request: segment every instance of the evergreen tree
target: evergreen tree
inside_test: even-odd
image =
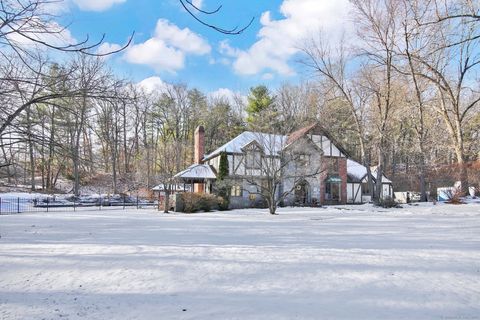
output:
[[[219,170],[217,178],[219,181],[223,180],[228,176],[229,170],[228,158],[226,152],[222,152],[220,156]]]
[[[227,210],[229,206],[229,202],[230,186],[229,182],[226,178],[228,177],[229,170],[228,159],[226,152],[222,152],[220,156],[219,170],[217,176],[217,184],[216,182],[218,196],[220,196],[223,200],[220,206],[220,210]]]
[[[246,100],[248,100],[246,108],[247,116],[247,122],[251,129],[255,131],[268,131],[269,127],[276,121],[273,120],[277,117],[276,111],[274,108],[274,99],[266,86],[262,85],[250,88],[250,93]]]

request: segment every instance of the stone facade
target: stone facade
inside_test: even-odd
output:
[[[277,193],[278,198],[282,193],[288,193],[283,199],[283,205],[312,205],[362,203],[362,198],[354,196],[361,187],[362,176],[353,181],[350,177],[349,159],[346,151],[318,124],[313,124],[285,136],[246,131],[203,158],[203,163],[208,165],[218,173],[220,154],[226,152],[229,165],[229,178],[232,183],[230,203],[232,208],[265,207],[265,202],[254,188],[262,184],[257,181],[265,180],[269,174],[264,165],[257,166],[253,164],[274,159],[277,163],[269,162],[272,166],[282,166],[281,180]],[[199,146],[204,142],[203,127],[196,130],[195,139],[195,161],[198,161],[204,149]],[[349,200],[348,187],[353,190]],[[252,184],[252,179],[258,183]],[[355,162],[356,166],[362,166]],[[359,170],[353,170],[354,174]]]

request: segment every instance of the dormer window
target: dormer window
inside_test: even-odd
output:
[[[253,151],[248,151],[246,155],[246,167],[250,169],[260,169],[261,167],[261,154],[259,151],[255,151],[251,150]]]

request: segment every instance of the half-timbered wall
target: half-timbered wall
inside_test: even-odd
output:
[[[296,184],[300,183],[299,177],[305,176],[304,180],[307,184],[309,189],[308,192],[308,202],[313,203],[319,203],[321,188],[320,176],[322,157],[322,153],[310,139],[301,139],[291,145],[286,157],[294,157],[293,160],[289,159],[284,169],[284,173],[283,190],[286,191],[294,190]],[[284,201],[286,205],[293,205],[295,202],[295,196],[293,191],[292,193],[288,195]]]
[[[332,142],[331,140],[326,137],[322,135],[311,134],[313,135],[309,135],[312,141],[322,150],[324,155],[326,156],[339,157],[346,157],[346,155],[341,152]]]
[[[347,183],[347,156],[321,131],[313,128],[311,132],[298,139],[284,149],[286,155],[283,160],[288,163],[283,172],[284,179],[280,188],[283,191],[292,191],[284,201],[287,206],[296,202],[294,189],[299,182],[301,176],[305,176],[302,186],[309,185],[308,200],[312,203],[328,203],[325,198],[326,186],[326,178],[341,178],[341,183],[339,203],[355,203],[368,202],[368,197],[362,193],[362,183]],[[248,182],[256,178],[261,179],[266,170],[266,160],[271,158],[266,158],[267,147],[254,140],[241,148],[241,152],[229,153],[227,157],[229,165],[229,175],[235,183],[235,195],[231,199],[232,207],[240,208],[258,205],[261,199],[259,195],[253,195],[255,186]],[[206,161],[218,172],[220,161],[220,155]],[[390,185],[385,184],[382,189],[382,196],[391,196],[392,190]],[[279,168],[282,160],[279,156],[274,156],[275,162],[275,167]],[[289,153],[297,156],[295,161],[291,161],[287,158]],[[254,164],[253,159],[261,159],[261,165]],[[312,175],[314,171],[318,172]]]
[[[362,187],[361,183],[348,183],[347,186],[347,203],[362,203]]]

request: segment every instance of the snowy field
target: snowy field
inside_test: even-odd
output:
[[[278,216],[269,216],[265,210],[239,210],[226,213],[178,214],[162,214],[152,210],[121,210],[39,213],[0,216],[0,319],[318,319],[480,319],[480,202],[454,206],[445,204],[416,206],[386,210],[365,205],[308,209],[281,209]]]

